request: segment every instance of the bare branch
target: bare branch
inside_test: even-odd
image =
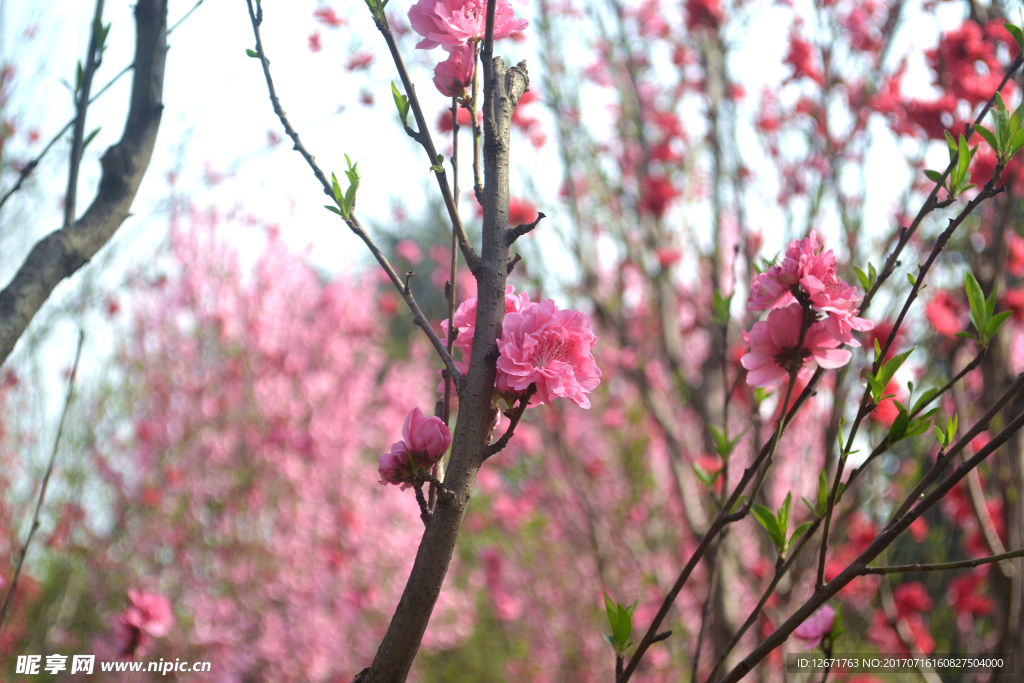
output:
[[[96,198],[84,214],[75,222],[51,233],[35,245],[13,279],[0,294],[0,364],[7,359],[15,344],[55,287],[87,263],[110,239],[127,217],[152,155],[163,108],[161,103],[166,55],[166,0],[138,0],[135,11],[137,32],[134,64],[135,68],[128,117],[121,140],[107,150],[101,160],[102,173]]]
[[[76,84],[77,90],[76,114],[70,156],[69,175],[65,201],[64,228],[68,227],[74,222],[78,179],[84,144],[85,123],[93,78],[102,58],[102,48],[99,35],[102,31],[102,15],[104,0],[96,0],[94,16],[90,32],[89,46],[84,66],[81,71],[81,83]]]

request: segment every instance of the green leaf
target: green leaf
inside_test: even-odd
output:
[[[721,469],[712,474],[704,469],[699,463],[693,463],[693,468],[697,477],[706,488],[711,489],[715,482],[722,472]]]
[[[619,638],[619,624],[617,611],[614,604],[606,592],[604,594],[604,600],[606,609],[606,613],[612,630],[613,646],[617,648],[618,643],[621,642]]]
[[[857,276],[862,288],[866,291],[870,289],[871,284],[870,279],[866,273],[860,269],[854,266],[854,270]]]
[[[958,428],[958,415],[954,414],[953,416],[947,419],[947,438],[946,443],[948,444],[953,442]]]
[[[944,180],[941,173],[935,170],[925,169],[924,173],[928,179],[935,183],[939,184],[940,186],[944,186]]]
[[[959,137],[957,161],[951,184],[951,188],[958,194],[966,179],[972,154],[962,133]]]
[[[616,649],[616,645],[612,637],[609,636],[605,634],[602,634],[602,638],[611,646],[615,649]]]
[[[344,217],[342,213],[337,207],[328,205],[324,205],[324,208],[340,216]]]
[[[777,520],[775,516],[770,509],[762,505],[754,504],[751,510],[757,520],[766,531],[779,552],[783,552],[784,544]]]
[[[255,51],[251,49],[246,49],[246,53],[248,57],[253,58],[259,58],[259,54]]]
[[[891,358],[880,367],[876,375],[868,374],[867,377],[871,385],[874,401],[877,403],[883,400],[883,394],[886,387],[900,367],[911,353],[916,349],[916,347]]]
[[[919,412],[921,408],[929,402],[938,392],[938,388],[932,388],[923,393],[914,404],[914,405],[910,413],[915,415]]]
[[[817,507],[815,511],[818,516],[822,516],[826,511],[827,506],[828,488],[827,478],[825,472],[821,471],[819,475],[817,498]]]
[[[1011,133],[1009,127],[1009,115],[1006,109],[1005,104],[1000,93],[998,91],[995,95],[996,106],[993,112],[993,117],[996,125],[994,132],[997,144],[996,149],[997,153],[1002,153],[1007,147],[1009,143]]]
[[[332,188],[335,200],[340,204],[342,200],[342,192],[338,181],[336,176],[332,171]]]
[[[1000,151],[995,137],[991,131],[984,127],[979,125],[974,129],[989,145],[994,151],[998,152]]]
[[[937,426],[933,426],[932,428],[936,439],[942,447],[948,446],[944,432]]]
[[[1017,43],[1020,53],[1024,53],[1024,32],[1018,27],[1008,22],[1003,25]]]
[[[730,510],[730,514],[733,514],[743,506],[746,500],[745,495],[740,495],[735,502]]]
[[[985,331],[985,336],[991,339],[995,334],[1006,319],[1011,315],[1011,311],[1005,311],[997,314],[990,319]]]
[[[916,286],[916,279],[913,275],[913,274],[908,272],[907,275],[908,280],[912,286]]]
[[[965,287],[971,310],[971,319],[980,335],[987,327],[988,316],[986,300],[978,282],[971,272],[965,274]]]
[[[978,341],[977,337],[973,333],[966,331],[962,331],[955,334],[954,336],[960,338],[971,340]]]
[[[1024,127],[1015,133],[1009,147],[1007,158],[1011,157],[1024,146]]]
[[[391,87],[394,100],[403,125],[407,125],[407,119],[410,106],[408,98],[399,91],[393,81],[391,83]]]
[[[98,127],[91,132],[86,137],[83,142],[82,148],[83,152],[93,140],[102,128]]]
[[[948,131],[944,131],[950,157],[950,161],[952,161],[957,150],[957,144],[951,133]]]
[[[777,514],[778,526],[784,542],[788,530],[792,497],[791,493],[788,493],[782,505]],[[783,543],[783,551],[784,549],[785,543]]]
[[[909,417],[905,410],[901,410],[891,425],[888,436],[890,444],[894,444],[906,436],[909,425]]]
[[[869,262],[868,265],[868,272],[871,283],[874,285],[877,278],[877,274],[874,266]]]
[[[908,439],[918,436],[927,432],[931,425],[931,421],[924,417],[912,421],[903,438]]]
[[[808,521],[798,526],[794,531],[787,544],[787,551],[791,548],[795,542],[802,538],[808,529],[812,526],[812,522]]]

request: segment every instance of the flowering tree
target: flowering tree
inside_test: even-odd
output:
[[[996,5],[971,11],[923,55],[939,98],[905,95],[908,67],[893,37],[910,10],[901,3],[834,3],[785,10],[784,75],[748,106],[732,54],[757,9],[696,0],[674,9],[657,2],[539,3],[530,24],[506,1],[422,0],[402,10],[369,0],[345,19],[323,5],[313,15],[321,28],[373,20],[400,78],[390,86],[399,126],[425,153],[447,215],[451,246],[423,250],[412,234],[380,247],[356,211],[361,171],[349,161],[343,183],[320,168],[283,112],[260,31],[265,8],[248,1],[255,47],[276,115],[342,221],[367,245],[394,294],[352,280],[321,289],[273,238],[250,288],[215,242],[188,253],[191,238],[173,233],[182,276],[142,296],[134,343],[125,357],[140,400],[126,410],[135,438],[104,437],[122,459],[97,456],[135,552],[116,566],[135,583],[107,589],[109,616],[122,626],[116,652],[135,656],[143,645],[220,652],[232,674],[240,678],[401,681],[480,649],[500,659],[509,680],[739,680],[752,672],[769,681],[780,678],[783,650],[1024,653],[1020,623],[1024,512],[1019,458],[1022,241],[1014,226],[1023,109],[1012,107],[1023,36]],[[561,246],[578,280],[553,299],[535,292],[555,287],[531,263],[529,242],[546,216],[510,196],[512,143],[545,144],[542,125],[523,112],[536,92],[554,115],[553,139],[563,171]],[[871,224],[865,198],[877,191],[863,165],[885,133],[911,172],[888,229]],[[452,154],[440,155],[407,64],[406,19],[417,49],[432,55],[433,86],[451,103],[439,119]],[[431,348],[388,365],[370,304],[389,316],[400,297]],[[494,53],[497,39],[534,40],[542,60],[541,87],[531,86],[525,63],[509,68]],[[414,264],[442,289],[446,314],[421,306]],[[480,240],[471,240],[458,183],[469,176],[481,220]],[[470,128],[470,171],[459,171],[459,131]],[[612,104],[606,121],[583,104],[596,96]],[[595,61],[583,66],[568,56],[579,41]],[[168,628],[159,589],[183,623]],[[394,526],[368,533],[367,510]],[[354,53],[347,69],[367,69],[373,57]],[[338,633],[353,645],[338,657]],[[769,233],[769,212],[784,228]]]

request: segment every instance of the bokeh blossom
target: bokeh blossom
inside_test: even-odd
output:
[[[823,637],[831,631],[835,622],[835,609],[826,604],[820,608],[805,621],[793,631],[792,637],[806,650],[812,649],[818,645]]]

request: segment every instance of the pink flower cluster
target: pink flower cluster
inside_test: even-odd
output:
[[[414,408],[408,415],[403,426],[403,440],[393,444],[389,452],[381,456],[379,461],[380,485],[393,484],[400,485],[402,489],[408,488],[413,482],[418,471],[423,468],[429,469],[447,452],[452,440],[452,435],[447,425],[438,417],[426,417],[419,408]]]
[[[448,97],[465,97],[473,79],[476,61],[476,46],[485,38],[487,0],[419,0],[409,11],[408,15],[412,28],[424,38],[415,47],[428,50],[440,46],[449,53],[448,58],[436,65],[434,72],[434,84],[442,94]],[[508,0],[497,0],[495,9],[494,40],[504,38],[528,27],[528,20],[517,18]]]
[[[496,390],[510,406],[534,383],[537,391],[530,405],[549,404],[556,398],[565,397],[583,408],[590,408],[590,402],[586,395],[599,385],[601,373],[591,353],[596,339],[591,329],[589,316],[574,310],[560,310],[552,299],[532,303],[527,293],[514,294],[514,286],[508,284],[505,295],[505,311],[501,337],[497,339],[499,354],[497,365]],[[473,297],[461,303],[455,314],[454,325],[459,332],[454,345],[464,353],[457,366],[463,373],[468,370],[477,312],[477,298]],[[447,333],[447,321],[441,327]]]
[[[867,331],[874,327],[873,323],[857,316],[861,298],[854,288],[839,278],[836,272],[836,260],[832,250],[824,251],[813,230],[808,238],[791,242],[781,263],[770,268],[753,281],[747,305],[747,311],[771,311],[766,321],[757,322],[744,337],[751,344],[751,350],[740,361],[748,373],[747,381],[750,386],[765,387],[775,385],[794,368],[805,374],[811,370],[804,362],[811,357],[819,367],[829,369],[844,366],[852,356],[851,352],[837,348],[843,344],[859,348],[860,344],[853,336],[852,331]],[[805,305],[809,314],[814,316],[805,333],[802,348],[798,348],[804,323]]]

